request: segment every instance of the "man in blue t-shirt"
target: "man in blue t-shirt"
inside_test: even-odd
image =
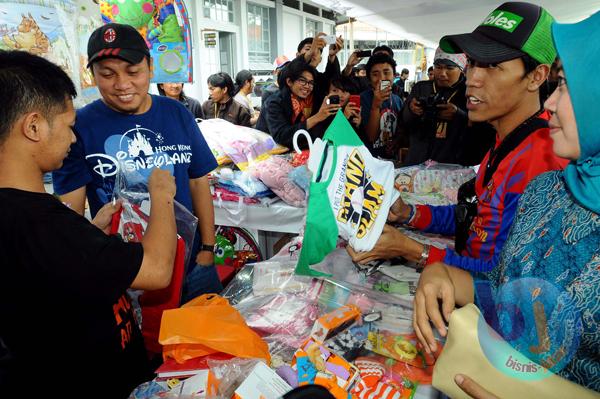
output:
[[[60,170],[53,173],[54,189],[61,199],[83,215],[86,196],[89,203],[92,217],[112,198],[116,174],[121,167],[148,177],[154,168],[169,170],[175,176],[177,188],[175,199],[198,217],[199,233],[196,237],[184,289],[184,300],[205,292],[219,292],[222,288],[213,264],[214,230],[214,211],[207,176],[217,164],[192,115],[183,105],[173,99],[147,94],[152,75],[148,47],[139,33],[131,26],[119,24],[107,24],[93,32],[88,43],[88,65],[94,77],[102,98],[78,110],[74,128],[77,140]]]
[[[374,156],[384,159],[393,160],[397,158],[397,152],[395,136],[399,121],[400,112],[402,108],[402,101],[399,96],[392,94],[392,82],[394,78],[396,63],[392,58],[385,54],[375,54],[369,60],[366,66],[367,74],[371,84],[371,89],[363,92],[361,96],[361,113],[362,123],[361,130],[365,132],[363,140]]]

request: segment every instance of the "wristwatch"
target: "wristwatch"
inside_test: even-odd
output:
[[[215,245],[202,244],[200,247],[200,252],[205,251],[209,252],[214,253],[214,251]]]
[[[426,264],[429,256],[430,250],[430,246],[429,244],[425,244],[424,243],[423,248],[421,255],[421,258],[418,263],[418,268],[422,268],[425,267]]]

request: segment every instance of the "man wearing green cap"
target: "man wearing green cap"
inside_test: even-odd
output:
[[[549,28],[554,19],[541,7],[527,3],[508,2],[495,9],[472,33],[446,36],[441,39],[440,46],[447,53],[466,53],[468,60],[466,75],[466,90],[468,117],[472,122],[488,122],[496,129],[496,141],[482,162],[476,178],[461,187],[458,205],[438,207],[406,205],[400,200],[393,205],[388,221],[405,223],[423,231],[457,236],[455,248],[440,249],[419,243],[391,228],[386,229],[374,249],[367,253],[358,253],[348,249],[355,262],[365,262],[382,258],[387,259],[401,256],[425,266],[440,261],[458,268],[474,272],[490,272],[497,264],[500,253],[512,224],[519,198],[527,185],[534,177],[547,171],[562,169],[567,162],[554,156],[548,126],[549,114],[541,109],[539,98],[539,88],[547,79],[550,67],[556,55]]]

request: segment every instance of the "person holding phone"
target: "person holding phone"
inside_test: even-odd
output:
[[[392,94],[392,81],[395,74],[396,62],[386,54],[376,54],[369,59],[366,67],[371,89],[361,93],[361,128],[364,133],[362,137],[365,144],[370,150],[374,156],[384,159],[395,160],[397,156],[394,137],[396,133],[403,102],[399,96]]]
[[[340,108],[340,104],[331,102],[328,95],[319,105],[318,111],[314,112],[316,108],[313,91],[317,74],[316,70],[305,62],[292,62],[286,69],[286,83],[278,92],[269,97],[260,115],[256,128],[271,135],[276,143],[289,148],[293,147],[293,137],[296,131],[302,129],[308,131],[313,139],[317,138],[319,133],[314,131],[315,127],[329,117],[336,114]],[[308,146],[305,140],[301,139],[298,144],[302,148],[307,148]]]
[[[359,94],[370,89],[370,84],[366,74],[365,64],[359,64],[363,59],[371,56],[372,54],[371,50],[355,50],[350,56],[346,66],[342,72],[342,76],[347,77],[351,80],[352,84],[350,94]],[[355,74],[354,72],[359,69],[365,72],[364,74]]]
[[[325,101],[330,105],[338,103],[346,117],[357,133],[361,135],[360,131],[361,119],[360,96],[356,95],[351,95],[350,92],[353,86],[352,82],[349,78],[343,77],[339,77],[332,80],[329,86],[329,91]],[[318,124],[313,130],[312,134],[315,137],[322,137],[336,115],[334,114]]]

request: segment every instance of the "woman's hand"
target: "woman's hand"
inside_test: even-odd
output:
[[[456,384],[467,394],[471,397],[475,399],[498,399],[500,398],[485,389],[469,377],[461,374],[457,374],[454,379]]]
[[[360,126],[362,120],[361,117],[361,108],[353,103],[348,103],[344,109],[344,114],[349,121],[354,125],[356,126]]]
[[[100,229],[107,235],[111,232],[110,231],[112,219],[113,214],[120,210],[121,206],[121,200],[113,202],[110,202],[104,205],[98,212],[94,218],[91,222],[93,224]]]
[[[436,327],[440,335],[445,337],[447,332],[445,322],[449,321],[451,312],[455,309],[455,288],[447,268],[448,266],[442,263],[435,263],[425,267],[421,275],[415,294],[413,316],[413,327],[420,342],[428,353],[435,353],[437,349],[436,341],[431,326],[431,322]],[[442,304],[443,318],[441,313],[438,300],[442,299]]]

